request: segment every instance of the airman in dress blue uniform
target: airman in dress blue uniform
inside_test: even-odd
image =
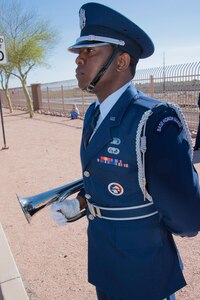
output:
[[[131,21],[117,12],[103,5],[96,3],[89,3],[82,6],[80,10],[80,21],[81,33],[75,44],[68,49],[72,52],[78,53],[76,74],[80,88],[88,91],[97,95],[98,100],[89,107],[85,116],[81,149],[81,158],[83,173],[84,187],[75,199],[52,205],[52,212],[54,219],[57,223],[62,223],[79,212],[80,208],[86,207],[88,222],[88,276],[89,282],[96,286],[98,300],[152,300],[175,299],[172,295],[186,284],[183,276],[179,255],[173,238],[173,234],[181,236],[193,236],[197,234],[200,228],[200,192],[198,175],[193,166],[192,161],[193,153],[189,130],[183,114],[175,105],[149,98],[142,93],[136,90],[132,82],[138,60],[150,56],[154,51],[153,43],[146,33]],[[94,124],[94,113],[99,109],[97,123]],[[92,133],[88,134],[91,123],[95,125]]]

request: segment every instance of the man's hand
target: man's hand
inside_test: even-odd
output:
[[[72,218],[76,216],[80,211],[80,203],[77,198],[73,198],[72,200],[65,200],[61,202],[55,203],[51,206],[51,214],[54,221],[59,225],[63,225],[67,223],[67,218]]]

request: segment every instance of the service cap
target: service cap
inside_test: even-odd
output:
[[[75,44],[69,47],[68,50],[74,53],[79,53],[80,48],[86,47],[90,47],[101,46],[109,44],[118,45],[119,49],[128,53],[136,59],[144,58],[148,57],[153,54],[154,50],[154,46],[152,41],[146,33],[134,23],[124,16],[116,11],[108,7],[101,4],[91,2],[86,4],[81,7],[79,12],[81,33]]]

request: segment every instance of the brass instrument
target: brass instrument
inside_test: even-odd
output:
[[[33,215],[48,205],[52,204],[54,202],[60,202],[64,200],[71,195],[79,191],[83,186],[83,178],[68,184],[48,191],[29,197],[21,197],[17,196],[20,205],[28,223],[30,223],[30,219],[31,219]],[[81,218],[86,215],[86,211],[84,208],[78,215],[72,218],[67,218],[67,222],[73,222]]]

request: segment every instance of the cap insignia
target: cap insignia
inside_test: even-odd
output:
[[[81,8],[79,13],[80,23],[80,28],[81,30],[85,27],[86,23],[86,21],[85,10]]]

